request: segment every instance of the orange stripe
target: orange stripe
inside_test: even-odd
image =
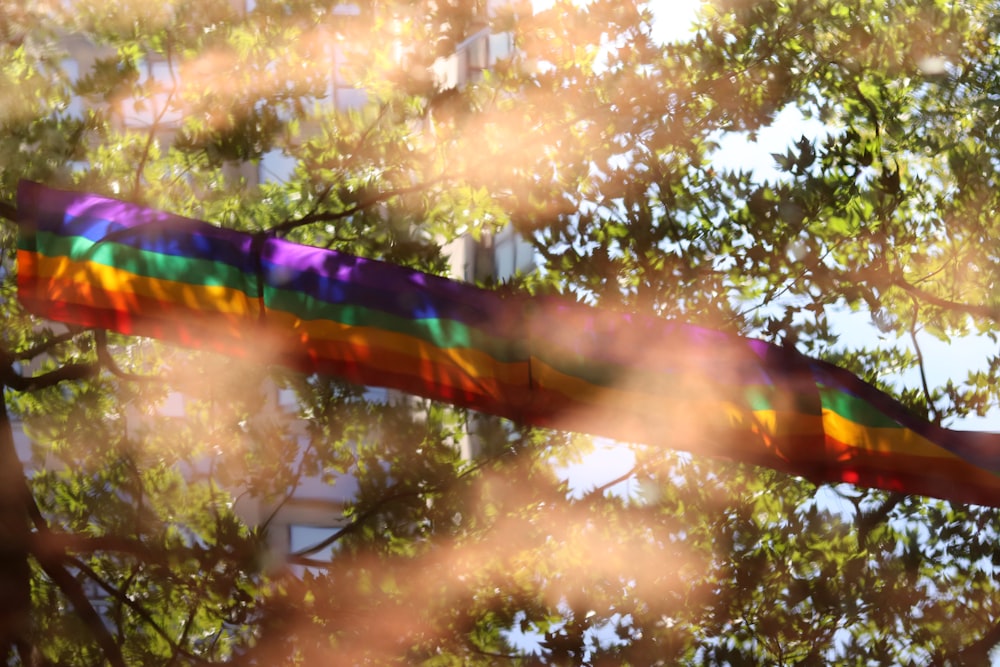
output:
[[[295,354],[310,358],[315,362],[325,361],[355,364],[362,369],[367,382],[376,383],[381,372],[411,375],[425,382],[499,399],[504,398],[515,402],[525,394],[528,383],[528,366],[526,362],[503,364],[483,354],[484,359],[491,362],[489,366],[478,365],[470,371],[468,364],[455,364],[451,350],[444,350],[415,338],[410,338],[412,352],[402,352],[368,342],[367,332],[364,327],[355,328],[339,341],[312,338],[306,333],[279,327],[278,329],[287,349],[301,350]]]
[[[133,293],[108,291],[90,284],[64,280],[19,276],[19,289],[21,300],[31,300],[35,305],[34,312],[46,317],[47,303],[62,304],[64,311],[82,313],[87,310],[103,311],[101,317],[107,321],[110,313],[117,313],[118,319],[136,324],[145,319],[155,320],[164,323],[175,318],[174,328],[182,329],[191,320],[209,323],[220,327],[230,335],[238,336],[253,326],[254,321],[250,316],[233,313],[195,309],[185,304],[137,295]]]
[[[50,297],[70,303],[118,309],[135,314],[142,314],[135,305],[152,300],[159,303],[182,305],[190,309],[208,313],[221,312],[257,318],[259,312],[258,301],[240,290],[219,286],[208,286],[146,277],[92,262],[78,262],[65,257],[50,257],[19,250],[19,271],[24,271],[26,280],[33,278],[37,280],[36,287],[44,287],[44,293]]]
[[[525,388],[528,379],[527,362],[501,362],[482,350],[464,347],[440,347],[417,337],[376,327],[348,325],[330,320],[305,320],[281,310],[267,309],[266,314],[267,321],[282,330],[292,332],[298,344],[319,349],[336,350],[336,346],[346,344],[364,344],[385,352],[394,352],[399,355],[411,357],[415,356],[451,367],[471,377],[496,380],[500,384],[510,384]]]

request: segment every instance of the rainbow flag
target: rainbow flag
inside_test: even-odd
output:
[[[56,190],[24,181],[17,192],[20,223],[18,286],[20,300],[29,311],[51,320],[157,338],[369,385],[387,387],[530,424],[664,446],[771,467],[818,482],[841,482],[1000,507],[1000,435],[946,430],[916,417],[895,400],[842,369],[771,344],[657,318],[599,310],[563,299],[501,294],[390,264],[285,241],[266,234],[247,234],[96,195]]]

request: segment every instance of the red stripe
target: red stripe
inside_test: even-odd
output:
[[[111,330],[124,334],[160,338],[193,348],[211,350],[241,357],[256,357],[261,363],[279,363],[307,373],[320,372],[339,376],[360,384],[379,385],[511,418],[519,416],[514,396],[527,394],[522,388],[502,384],[493,379],[475,379],[454,367],[366,345],[308,342],[308,347],[303,347],[295,332],[270,330],[266,331],[247,318],[193,310],[176,304],[145,301],[140,313],[158,312],[156,316],[74,303],[43,297],[29,296],[23,291],[20,298],[26,309],[42,317],[68,323]],[[376,355],[380,360],[380,366],[396,367],[390,371],[375,367],[369,362]],[[40,280],[30,279],[25,283],[36,293]]]
[[[273,356],[274,346],[269,344],[268,339],[276,340],[253,323],[244,319],[242,326],[237,327],[232,321],[222,315],[188,311],[178,306],[165,310],[161,317],[144,316],[134,317],[127,313],[111,309],[98,308],[44,298],[28,297],[23,295],[19,298],[27,310],[40,316],[57,321],[88,327],[100,328],[128,335],[144,336],[162,339],[196,349],[204,349],[244,358],[254,358],[264,363],[272,363],[269,359],[261,358],[262,354]]]

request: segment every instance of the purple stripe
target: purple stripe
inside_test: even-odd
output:
[[[277,288],[303,291],[312,296],[333,303],[354,304],[371,308],[373,303],[390,303],[384,298],[389,294],[394,305],[388,312],[416,319],[437,317],[456,321],[472,326],[490,325],[491,329],[507,330],[503,325],[518,309],[513,300],[503,298],[497,293],[392,264],[324,249],[305,246],[278,239],[269,239],[264,245],[262,254],[269,284]]]
[[[184,226],[190,224],[210,226],[204,222],[182,217],[130,203],[118,201],[97,195],[68,191],[51,189],[33,182],[21,181],[18,188],[18,199],[19,213],[23,219],[29,215],[62,218],[66,217],[113,221],[123,227],[135,227],[151,224],[172,222]]]
[[[47,189],[37,184],[22,181],[18,190],[18,214],[24,233],[32,229],[50,232],[63,237],[81,237],[96,243],[117,243],[145,251],[179,257],[201,259],[223,262],[246,272],[253,271],[250,256],[253,240],[250,235],[214,226],[202,221],[161,212],[95,195]]]

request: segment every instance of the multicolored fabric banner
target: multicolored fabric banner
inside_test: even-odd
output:
[[[936,427],[912,415],[901,404],[846,371],[781,347],[662,319],[598,310],[562,299],[504,295],[382,262],[237,231],[94,195],[54,190],[24,181],[17,192],[20,223],[18,289],[23,306],[42,318],[167,340],[370,385],[387,387],[531,424],[683,449],[774,468],[818,482],[842,482],[1000,507],[1000,435],[954,431]]]

